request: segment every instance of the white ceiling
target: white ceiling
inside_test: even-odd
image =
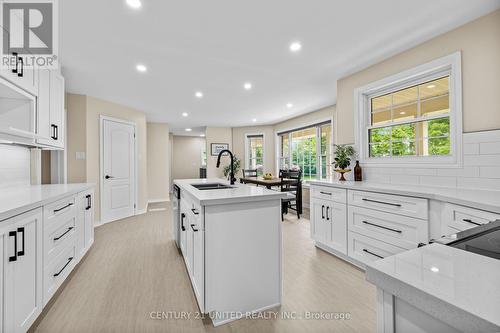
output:
[[[60,0],[61,24],[60,54],[68,91],[90,95],[123,104],[146,112],[149,121],[169,122],[174,132],[183,133],[185,127],[220,126],[238,126],[275,123],[316,109],[336,103],[336,80],[346,75],[390,56],[492,11],[500,6],[500,0],[429,0],[413,1],[391,0],[310,0],[264,0],[245,1],[225,0],[203,1],[184,0],[180,1],[142,0],[143,7],[137,11],[127,6],[124,0]],[[292,54],[289,50],[289,43],[297,40],[303,44],[302,51]],[[134,68],[140,62],[148,67],[147,73],[138,73]],[[243,90],[243,83],[249,81],[254,85],[251,91]],[[203,91],[204,99],[194,98],[195,91]],[[289,109],[285,106],[289,101],[295,106]],[[182,117],[182,112],[189,112],[189,117]]]

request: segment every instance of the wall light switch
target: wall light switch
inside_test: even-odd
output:
[[[84,152],[76,152],[76,159],[79,160],[85,160],[86,158],[86,153]]]

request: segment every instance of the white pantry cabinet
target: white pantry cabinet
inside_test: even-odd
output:
[[[64,97],[64,79],[57,70],[40,69],[38,84],[39,83],[37,104],[38,108],[37,112],[38,116],[38,130],[37,134],[45,138],[38,139],[38,144],[46,145],[58,149],[64,149],[65,144]]]
[[[42,310],[42,277],[41,273],[42,263],[42,210],[39,208],[1,222],[0,228],[1,242],[3,243],[2,266],[4,280],[2,300],[3,316],[0,321],[2,325],[2,332],[16,333],[26,332]]]

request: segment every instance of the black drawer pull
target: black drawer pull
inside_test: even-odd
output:
[[[25,254],[25,228],[23,227],[19,227],[17,230],[17,232],[22,234],[22,250],[17,253],[18,256],[24,256]]]
[[[16,65],[15,69],[12,69],[12,73],[13,73],[17,74],[18,72],[18,53],[16,52],[12,52],[12,55],[16,57]]]
[[[56,241],[62,238],[63,237],[69,232],[73,229],[73,227],[69,227],[64,233],[57,237],[53,238],[54,241]]]
[[[186,230],[184,224],[184,218],[186,217],[185,213],[182,213],[181,216],[181,230],[184,231]]]
[[[87,208],[86,206],[85,210],[88,210],[92,208],[91,203],[91,195],[89,194],[90,195],[86,195],[87,203]]]
[[[470,223],[475,225],[478,226],[482,225],[482,224],[475,222],[470,219],[463,219],[464,222]]]
[[[330,220],[329,215],[329,211],[330,207],[328,205],[326,208],[326,220],[329,221]]]
[[[363,220],[362,222],[365,224],[366,224],[380,228],[391,231],[398,233],[402,233],[402,231],[400,230],[394,229],[387,227],[376,224],[366,221]]]
[[[326,195],[330,195],[331,197],[332,193],[320,191],[320,193]]]
[[[65,206],[58,209],[53,210],[54,213],[56,213],[65,209],[73,205],[73,203],[70,203]]]
[[[56,134],[56,125],[52,124],[51,125],[51,133],[52,131],[51,137],[54,141],[55,140],[57,139]]]
[[[324,219],[325,218],[324,211],[325,206],[323,204],[322,207],[322,219]]]
[[[56,277],[60,275],[68,265],[73,259],[73,257],[70,257],[66,263],[61,269],[60,271],[54,274],[53,273],[53,277]]]
[[[197,211],[197,210],[193,208],[193,209],[190,210],[196,215],[199,215],[199,211]]]
[[[364,201],[376,203],[382,204],[389,205],[397,207],[401,207],[403,205],[399,204],[391,203],[380,201],[379,201],[365,198],[361,199]]]
[[[9,237],[14,237],[14,254],[13,256],[9,256],[9,262],[12,262],[17,261],[17,231],[10,231],[9,233]]]
[[[385,258],[384,257],[374,253],[366,249],[363,249],[363,251],[367,253],[377,257],[381,259]]]
[[[200,229],[196,229],[193,227],[197,225],[194,224],[191,224],[191,227],[194,232],[200,231],[198,230]]]
[[[19,61],[21,65],[21,69],[19,73],[18,72],[18,77],[23,77],[24,73],[24,61],[22,57],[19,57]],[[17,69],[17,66],[16,67]]]

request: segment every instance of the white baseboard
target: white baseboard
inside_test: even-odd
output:
[[[147,204],[146,207],[143,209],[137,209],[135,215],[138,216],[136,215],[141,215],[147,213],[147,207],[148,209],[147,205],[148,206]]]
[[[153,203],[169,202],[171,200],[168,198],[165,198],[161,199],[154,199],[148,200],[148,204]]]
[[[103,225],[99,219],[99,221],[95,220],[94,223],[94,228],[95,228],[99,227]]]

